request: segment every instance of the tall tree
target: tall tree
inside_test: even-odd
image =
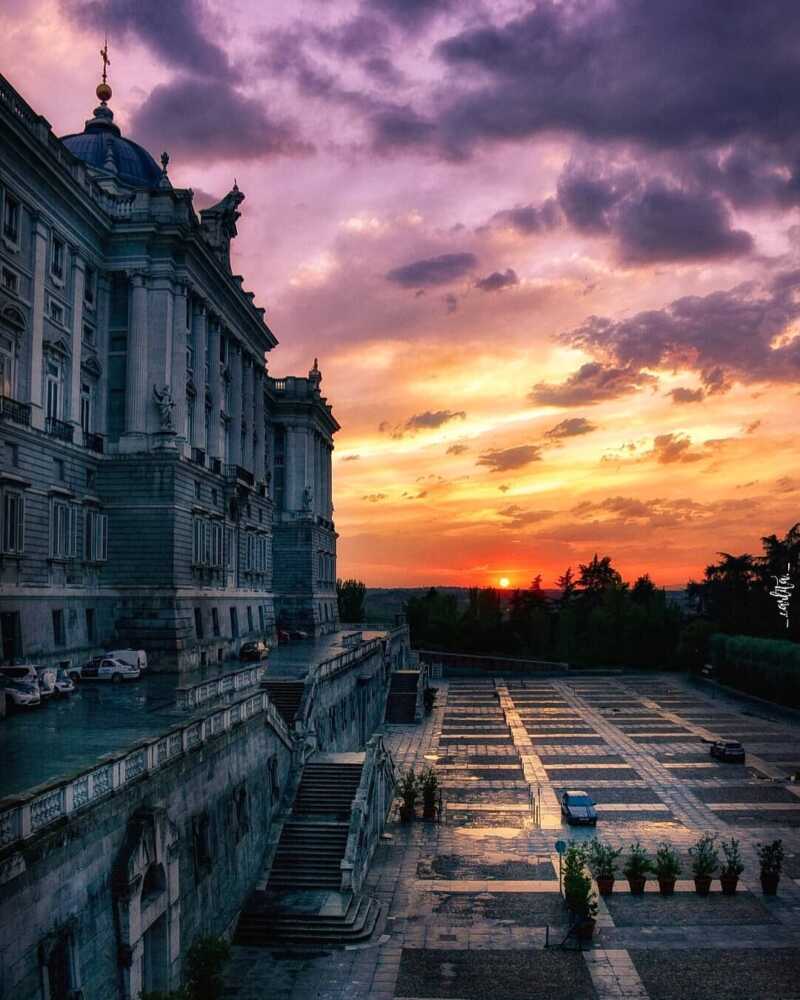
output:
[[[366,585],[361,581],[352,578],[347,580],[337,579],[336,590],[340,622],[351,623],[362,623],[365,618],[365,607]]]

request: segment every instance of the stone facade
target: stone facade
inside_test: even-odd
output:
[[[105,97],[82,133],[60,139],[0,76],[0,459],[0,660],[76,661],[110,646],[144,647],[155,669],[180,670],[236,654],[243,638],[274,636],[276,623],[318,635],[336,629],[336,534],[333,521],[331,454],[338,425],[320,389],[321,376],[316,361],[306,377],[275,378],[267,373],[266,356],[277,342],[241,276],[231,273],[230,248],[244,196],[236,187],[216,205],[196,213],[191,191],[172,188],[164,156],[160,169],[147,152],[121,136]]]

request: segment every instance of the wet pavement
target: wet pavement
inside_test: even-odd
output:
[[[107,681],[79,682],[73,694],[65,698],[52,697],[35,708],[12,710],[0,723],[0,799],[27,791],[40,784],[73,774],[93,766],[102,755],[123,750],[139,740],[158,735],[176,724],[185,722],[192,716],[175,706],[175,689],[239,670],[252,664],[230,659],[221,664],[182,674],[147,673],[139,680],[113,684]],[[344,651],[344,636],[352,634],[352,629],[312,640],[296,640],[279,646],[271,651],[266,662],[266,677],[280,676],[301,679],[315,666]],[[364,640],[384,635],[386,631],[364,630]]]
[[[789,779],[800,766],[800,725],[753,712],[734,698],[711,698],[672,674],[641,677],[550,680],[455,679],[441,683],[435,714],[421,725],[385,727],[385,738],[400,768],[435,765],[443,783],[446,822],[401,825],[393,814],[364,888],[384,905],[385,915],[372,943],[352,949],[306,955],[236,947],[227,979],[226,1000],[337,1000],[344,996],[374,1000],[453,1000],[555,998],[685,1000],[738,997],[748,1000],[800,1000],[800,787]],[[639,839],[652,853],[663,839],[677,848],[685,866],[673,897],[663,899],[652,882],[644,898],[632,896],[620,875],[610,900],[600,902],[594,942],[584,951],[558,949],[567,927],[557,876],[556,839],[590,840],[595,830],[564,827],[557,806],[558,791],[574,786],[589,788],[599,807],[598,837],[622,848]],[[695,895],[687,849],[705,832],[739,839],[746,867],[736,897],[724,897],[716,881],[708,899]],[[787,855],[777,898],[761,895],[755,844],[782,837]],[[725,730],[748,730],[746,767],[712,762],[702,741]],[[583,725],[584,741],[551,737],[552,714]],[[523,809],[529,780],[541,790],[541,826]]]

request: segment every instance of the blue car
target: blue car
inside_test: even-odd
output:
[[[597,825],[597,814],[594,802],[586,792],[579,790],[565,790],[560,797],[561,813],[568,824]]]

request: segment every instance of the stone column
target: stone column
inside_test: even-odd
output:
[[[300,506],[297,501],[297,490],[296,483],[298,478],[297,465],[296,433],[294,428],[287,424],[285,431],[284,476],[284,510],[289,511],[296,511]]]
[[[78,253],[77,248],[71,248],[73,271],[73,298],[71,344],[71,373],[69,419],[76,428],[73,440],[81,444],[83,443],[80,428],[80,402],[83,311],[85,280],[85,263]]]
[[[240,345],[231,340],[229,345],[230,355],[231,385],[231,397],[230,454],[229,458],[230,464],[241,465],[241,436],[243,405],[242,394],[242,367],[243,359]]]
[[[265,463],[265,418],[264,395],[264,379],[263,370],[254,365],[254,428],[255,450],[253,470],[257,481],[263,482],[266,474]]]
[[[252,470],[253,464],[252,459],[253,409],[252,386],[252,360],[249,354],[243,348],[242,355],[242,427],[245,431],[242,448],[240,465],[248,470]]]
[[[109,345],[110,303],[110,290],[111,286],[108,274],[97,271],[96,276],[96,301],[95,305],[96,319],[96,325],[95,336],[98,353],[101,358],[107,358]],[[108,377],[100,377],[97,382],[95,389],[96,394],[94,426],[96,432],[107,435]]]
[[[210,316],[208,324],[209,376],[209,389],[212,401],[210,425],[210,435],[207,445],[208,455],[214,457],[222,457],[222,451],[220,416],[220,412],[222,408],[222,383],[220,361],[220,323],[218,317]]]
[[[177,282],[174,293],[171,371],[170,382],[175,403],[174,420],[179,440],[190,446],[191,442],[185,442],[186,414],[186,392],[187,370],[186,362],[188,329],[186,320],[188,289],[185,283]]]
[[[152,400],[152,386],[148,385],[148,301],[147,274],[143,271],[135,271],[130,276],[131,292],[130,324],[128,340],[126,375],[125,424],[125,442],[121,442],[123,451],[137,450],[146,434],[148,408]]]
[[[332,471],[332,447],[328,445],[327,450],[327,516],[329,520],[333,521],[333,494]]]
[[[34,261],[31,346],[30,363],[30,382],[29,399],[31,406],[31,422],[33,427],[43,430],[45,422],[43,400],[43,361],[44,315],[47,249],[49,236],[47,228],[39,213],[33,213]]]
[[[191,443],[195,448],[206,450],[205,411],[206,388],[205,367],[206,352],[208,345],[207,329],[208,323],[208,312],[204,303],[199,303],[198,307],[193,313],[192,321],[193,329],[194,361],[194,380],[197,391],[196,395],[194,419],[194,439]]]

